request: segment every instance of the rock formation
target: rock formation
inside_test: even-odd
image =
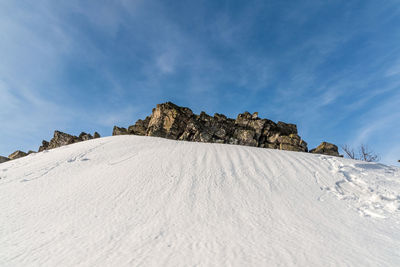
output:
[[[135,135],[161,137],[170,139],[201,142],[233,144],[293,151],[308,152],[307,144],[298,134],[296,125],[282,122],[276,123],[270,120],[259,118],[257,112],[250,114],[248,111],[238,115],[236,119],[228,118],[225,115],[216,113],[212,116],[202,112],[198,115],[194,114],[189,108],[178,106],[168,101],[167,103],[159,104],[152,110],[152,114],[143,120],[139,120],[133,125],[126,128],[114,126],[112,135],[126,135],[131,134]],[[72,135],[55,130],[53,138],[49,141],[43,140],[38,152],[96,138],[100,138],[100,134],[96,132],[93,135],[83,132],[78,136]],[[332,143],[323,142],[316,148],[309,151],[312,153],[339,156],[338,147]],[[11,154],[8,158],[0,156],[0,163],[26,156],[36,152],[30,151],[27,153],[18,150]]]
[[[28,154],[22,151],[18,150],[14,152],[7,157],[11,160],[12,160],[27,156]]]
[[[326,142],[322,142],[318,147],[310,150],[310,153],[321,154],[329,155],[334,156],[340,156],[338,151],[338,147],[336,145]]]
[[[114,126],[112,134],[113,136],[118,135],[124,135],[128,134],[128,130],[125,128]]]
[[[6,157],[0,156],[0,163],[6,162],[10,160],[8,157]]]
[[[39,147],[39,152],[71,144],[79,142],[84,141],[90,140],[95,138],[99,138],[100,136],[96,131],[93,136],[84,132],[81,133],[78,137],[65,133],[56,130],[53,137],[49,142],[45,140],[42,141],[42,146]]]
[[[258,147],[307,152],[307,143],[298,135],[296,125],[282,122],[276,123],[270,120],[259,118],[257,113],[250,114],[248,111],[238,115],[236,119],[232,119],[217,113],[211,116],[202,111],[200,115],[195,114],[188,108],[184,107],[180,107],[170,102],[158,104],[150,116],[143,120],[138,120],[135,125],[130,126],[126,129],[115,126],[112,135],[130,134],[148,136],[162,137],[177,140],[245,145]]]

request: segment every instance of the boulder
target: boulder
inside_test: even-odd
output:
[[[339,156],[338,147],[335,145],[331,143],[326,142],[322,142],[318,147],[310,150],[310,153],[321,154],[340,157]]]
[[[27,156],[28,154],[22,151],[18,150],[14,152],[7,157],[11,160],[12,160]]]
[[[10,160],[8,157],[0,156],[0,163],[6,162]]]
[[[99,133],[98,132],[94,132],[93,138],[96,138],[94,139],[99,138],[101,137]]]

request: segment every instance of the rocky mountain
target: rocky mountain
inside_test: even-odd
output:
[[[298,134],[296,125],[279,121],[276,123],[268,119],[258,117],[258,112],[252,114],[245,112],[238,115],[236,119],[228,118],[225,115],[216,113],[212,116],[202,112],[198,115],[193,113],[191,109],[178,106],[170,102],[158,104],[152,111],[152,114],[143,120],[139,120],[133,125],[126,128],[114,126],[112,135],[132,135],[160,137],[169,139],[199,142],[231,144],[303,152],[308,152],[307,144]],[[96,131],[93,135],[83,132],[78,136],[68,134],[55,130],[53,138],[49,141],[43,140],[38,152],[101,137]],[[310,150],[311,153],[324,154],[334,156],[339,156],[338,149],[336,145],[326,142],[322,142],[318,147]],[[7,157],[0,157],[0,163],[5,161],[22,157],[35,152],[31,151],[27,153],[18,150]]]
[[[259,118],[257,113],[251,114],[247,112],[238,115],[236,119],[227,118],[225,115],[217,113],[211,116],[202,111],[200,115],[195,114],[188,108],[184,107],[180,107],[170,102],[158,104],[150,116],[143,120],[139,120],[133,125],[127,128],[114,127],[113,135],[132,134],[136,135],[162,137],[169,139],[202,142],[233,144],[285,150],[308,152],[307,144],[298,134],[296,125],[282,122],[276,123],[270,120]]]
[[[259,118],[257,112],[252,114],[245,112],[238,115],[236,119],[228,118],[225,115],[217,113],[211,116],[202,111],[199,116],[195,114],[188,108],[178,106],[168,101],[167,103],[159,104],[153,110],[151,115],[142,120],[138,120],[134,125],[124,128],[115,126],[113,130],[113,135],[123,135],[128,134],[161,137],[170,139],[201,142],[234,144],[293,151],[308,152],[307,144],[298,134],[296,125],[282,122],[276,123],[267,119]],[[318,153],[339,156],[337,146],[324,142],[317,148],[312,150],[313,153]],[[319,147],[323,144],[323,148]]]

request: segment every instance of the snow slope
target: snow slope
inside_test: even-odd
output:
[[[321,155],[229,145],[182,142],[150,137],[126,136],[115,136],[88,141],[32,155],[0,165],[0,266],[400,266],[400,169],[379,164],[368,163]]]

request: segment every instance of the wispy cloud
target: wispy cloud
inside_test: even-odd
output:
[[[22,125],[29,125],[29,135],[37,141],[26,141],[26,147],[36,145],[43,136],[58,128],[75,131],[86,127],[92,129],[98,127],[108,134],[112,125],[128,123],[146,115],[154,104],[168,100],[192,107],[195,111],[222,112],[232,116],[247,109],[272,119],[297,123],[304,138],[314,145],[324,138],[336,143],[366,141],[375,143],[380,129],[389,129],[396,117],[387,107],[394,103],[400,83],[398,61],[400,52],[396,40],[400,33],[394,25],[399,9],[395,1],[376,2],[368,1],[362,5],[356,2],[339,2],[309,1],[304,2],[254,1],[250,3],[216,2],[167,3],[160,1],[129,1],[125,0],[86,2],[73,0],[61,3],[45,0],[28,1],[0,3],[0,73],[0,111],[3,128],[0,138],[4,139],[9,133],[21,131]],[[372,126],[364,118],[365,114],[378,120],[377,114],[386,118]],[[0,144],[0,154],[14,147],[16,142],[11,145]],[[25,138],[22,133],[19,142]]]

